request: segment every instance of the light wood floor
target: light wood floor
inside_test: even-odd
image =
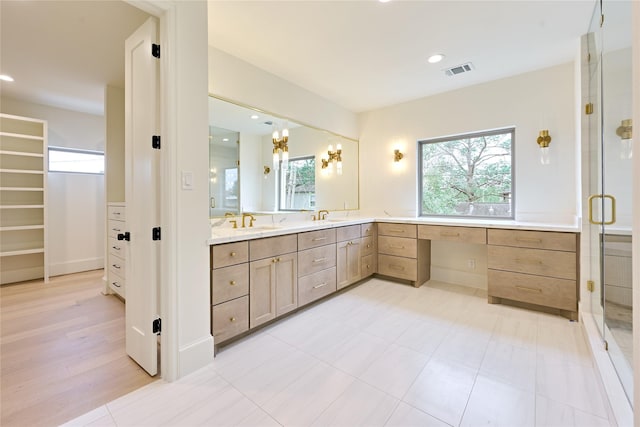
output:
[[[103,269],[84,273],[55,277],[46,286],[41,280],[0,287],[0,424],[4,427],[13,426],[58,425],[155,380],[125,354],[125,314],[124,303],[116,297],[101,295]]]

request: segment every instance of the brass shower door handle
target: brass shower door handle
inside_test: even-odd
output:
[[[613,225],[616,221],[616,200],[614,196],[606,194],[597,194],[591,195],[588,199],[588,215],[590,223],[596,225]],[[602,221],[597,221],[593,219],[593,201],[597,199],[607,199],[611,200],[611,221],[604,221],[604,212],[601,213],[603,217]]]

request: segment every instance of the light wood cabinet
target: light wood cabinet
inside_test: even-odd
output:
[[[48,274],[46,225],[47,221],[46,208],[47,134],[47,121],[4,114],[0,114],[0,284],[11,283],[42,278],[47,282]]]
[[[212,307],[212,334],[217,342],[221,342],[234,337],[248,330],[249,326],[248,315],[248,309],[249,305],[248,296],[244,296],[239,298],[231,300],[227,302],[216,305]]]
[[[361,279],[361,260],[360,245],[361,247],[360,237],[352,240],[339,242],[337,244],[337,255],[336,259],[337,275],[337,289],[341,289],[356,282]]]
[[[375,223],[361,224],[361,243],[360,247],[361,259],[361,278],[363,279],[369,277],[377,272],[377,228]]]
[[[482,244],[487,244],[486,232],[486,228],[463,227],[455,226],[445,226],[423,225],[418,225],[418,239],[445,241],[465,243]]]
[[[298,278],[298,300],[299,306],[303,306],[323,297],[329,295],[337,290],[336,281],[336,266],[315,273]]]
[[[249,327],[253,328],[298,308],[298,300],[297,237],[295,234],[249,241],[250,262],[249,277]],[[255,259],[258,257],[265,257],[262,259]]]
[[[125,240],[117,240],[118,234],[122,234],[125,227],[126,213],[126,206],[123,202],[117,203],[113,202],[107,204],[107,215],[109,227],[108,240],[108,251],[107,262],[108,268],[107,273],[109,286],[110,290],[114,292],[122,298],[126,299],[126,262],[128,254],[128,244]]]
[[[515,230],[489,229],[487,234],[488,240],[488,299],[490,303],[498,303],[504,300],[513,301],[559,310],[563,314],[571,319],[577,319],[578,284],[578,236],[573,233],[546,232]]]
[[[430,279],[430,258],[431,244],[430,240],[418,240],[417,225],[407,224],[377,223],[377,236],[377,272],[382,275],[409,281],[417,288]]]

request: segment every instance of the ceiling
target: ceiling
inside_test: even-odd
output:
[[[354,112],[365,111],[454,89],[571,61],[575,58],[580,36],[587,31],[596,0],[546,1],[539,0],[467,1],[392,1],[383,4],[375,0],[335,1],[227,1],[209,0],[209,44],[296,84]],[[74,1],[18,1],[0,0],[0,73],[12,74],[17,81],[0,85],[1,95],[101,115],[105,84],[123,87],[123,40],[148,17],[145,13],[124,2],[92,0]],[[448,78],[442,69],[472,61],[475,71]],[[442,53],[447,56],[440,64],[428,64],[425,58],[434,53]]]

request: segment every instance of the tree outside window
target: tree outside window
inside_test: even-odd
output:
[[[289,160],[289,167],[281,173],[280,194],[280,210],[313,210],[315,207],[315,156],[310,157],[294,158]]]
[[[511,128],[493,131],[420,141],[420,216],[498,217],[503,218],[513,218],[514,195],[513,190],[514,173],[513,168],[515,129]]]

